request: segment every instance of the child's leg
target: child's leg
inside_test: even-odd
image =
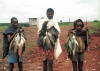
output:
[[[48,69],[49,71],[53,71],[53,60],[48,60]]]
[[[73,71],[77,71],[77,62],[76,61],[72,61],[73,67]]]
[[[43,71],[47,71],[47,59],[43,61]]]
[[[22,62],[18,62],[19,71],[23,71],[23,63]]]
[[[83,61],[78,61],[78,71],[83,71]]]
[[[11,63],[9,64],[10,68],[9,66],[9,71],[13,71],[14,67],[14,63]]]

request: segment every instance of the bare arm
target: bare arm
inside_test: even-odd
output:
[[[11,35],[9,33],[7,36],[8,43],[10,41]]]

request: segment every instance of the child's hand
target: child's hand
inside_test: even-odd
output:
[[[85,30],[88,31],[88,27],[86,27]]]

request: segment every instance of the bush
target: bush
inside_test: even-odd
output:
[[[98,20],[94,20],[93,22],[100,22]]]

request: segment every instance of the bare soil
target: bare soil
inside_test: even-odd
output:
[[[38,38],[37,32],[37,28],[35,27],[28,27],[30,28],[25,28],[25,31],[27,39],[25,55],[24,60],[25,58],[23,65],[23,67],[24,71],[43,71],[42,64],[42,51],[37,45],[37,36]],[[100,71],[100,34],[95,34],[91,35],[91,43],[89,45],[88,49],[85,53],[85,55],[84,53],[85,57],[83,69],[85,69],[82,71]],[[63,26],[62,25],[61,30],[60,40],[63,52],[62,53],[58,59],[56,60],[54,60],[54,71],[73,71],[72,66],[71,60],[68,57],[66,52],[64,48],[65,42],[67,38],[67,36],[68,30],[72,28],[73,27],[69,26],[71,27]],[[6,59],[2,60],[4,59],[0,59],[0,71],[3,71],[4,68],[4,71],[8,71],[9,67],[9,65],[7,61],[7,57]],[[16,62],[15,66],[14,71],[18,71],[18,67]],[[1,37],[0,40],[2,40],[2,35],[0,34]]]

